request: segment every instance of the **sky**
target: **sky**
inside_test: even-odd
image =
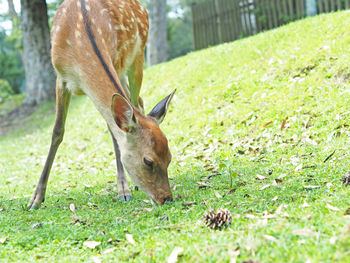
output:
[[[7,0],[0,0],[0,14],[4,14],[8,12],[8,5]],[[4,28],[6,30],[10,30],[12,25],[10,21],[6,21],[4,22],[0,22],[0,27]],[[15,8],[18,14],[20,13],[20,0],[13,0],[14,2]],[[52,2],[55,0],[49,0],[46,2]]]

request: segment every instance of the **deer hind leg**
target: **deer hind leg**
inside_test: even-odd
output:
[[[63,139],[64,133],[64,128],[69,105],[71,98],[71,93],[66,87],[64,82],[57,77],[56,86],[56,119],[52,135],[51,146],[46,160],[45,165],[38,183],[36,187],[35,191],[28,205],[28,208],[35,209],[39,208],[42,202],[44,201],[46,189],[50,171],[58,148]]]
[[[137,107],[143,112],[144,112],[144,108],[143,101],[140,96],[139,97],[142,83],[143,75],[143,71],[144,55],[145,54],[141,53],[136,56],[134,61],[130,67],[128,73],[128,77],[130,88],[130,96],[132,104]]]
[[[125,201],[129,201],[131,199],[131,195],[127,179],[125,175],[124,169],[121,161],[120,152],[118,144],[111,131],[110,132],[110,133],[112,137],[114,148],[116,158],[117,170],[118,173],[117,178],[117,183],[119,200]]]

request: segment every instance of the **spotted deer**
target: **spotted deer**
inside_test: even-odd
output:
[[[38,208],[44,200],[49,174],[58,148],[63,139],[66,117],[72,94],[86,94],[92,101],[107,123],[114,145],[118,174],[117,179],[119,199],[128,201],[131,196],[124,170],[124,166],[135,184],[141,188],[155,203],[163,204],[172,199],[167,170],[171,159],[171,155],[166,138],[158,126],[162,122],[175,91],[166,97],[155,106],[147,116],[143,112],[143,103],[139,96],[143,75],[143,67],[145,46],[148,35],[148,14],[144,7],[136,0],[65,0],[58,10],[54,19],[51,35],[52,47],[52,62],[57,73],[56,90],[56,119],[53,131],[51,145],[44,168],[34,193],[28,205],[29,208]]]

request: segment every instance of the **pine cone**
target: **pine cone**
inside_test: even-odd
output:
[[[227,226],[231,223],[232,219],[232,216],[229,210],[225,209],[219,208],[215,214],[214,210],[211,210],[204,215],[204,219],[205,223],[209,228],[216,229],[226,226]]]

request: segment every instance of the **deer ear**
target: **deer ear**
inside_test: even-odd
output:
[[[136,121],[133,108],[129,102],[122,96],[118,94],[114,94],[112,98],[112,104],[111,108],[114,119],[116,123],[120,129],[126,132],[130,132],[136,125]]]
[[[156,119],[157,123],[160,124],[163,120],[167,112],[169,105],[169,104],[173,97],[176,91],[176,88],[172,93],[159,102],[151,111],[148,115]]]

